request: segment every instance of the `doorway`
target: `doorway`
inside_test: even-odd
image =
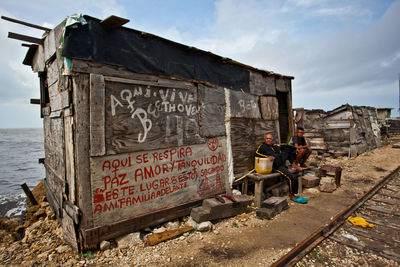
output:
[[[289,142],[290,135],[289,116],[288,94],[288,92],[284,92],[276,91],[276,95],[278,100],[279,112],[279,123],[280,137],[280,141],[281,143],[285,143]]]

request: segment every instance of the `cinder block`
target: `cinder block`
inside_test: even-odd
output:
[[[335,178],[327,176],[328,177],[323,177],[321,178],[319,188],[321,192],[332,192],[337,189],[336,188]]]
[[[259,218],[266,219],[270,220],[271,219],[277,215],[276,211],[273,209],[265,208],[261,208],[257,210],[256,214]]]
[[[221,203],[213,198],[204,200],[202,206],[200,207],[193,208],[191,212],[191,216],[193,220],[199,223],[206,221],[220,219],[228,217],[235,216],[241,213],[246,212],[247,206],[251,204],[252,200],[251,196],[244,195],[243,195],[233,197],[237,202],[233,202],[225,198],[224,197],[225,203]]]
[[[303,187],[308,188],[310,188],[318,186],[320,182],[320,178],[316,176],[312,176],[306,175],[304,176],[302,176],[302,181]]]
[[[263,208],[272,209],[278,214],[282,211],[288,208],[288,203],[286,199],[282,197],[270,197],[262,202],[261,207]]]
[[[201,206],[192,209],[191,212],[190,216],[192,217],[194,221],[198,223],[206,221],[209,221],[211,217],[210,211]]]

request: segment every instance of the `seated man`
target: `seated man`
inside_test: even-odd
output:
[[[286,159],[283,153],[282,154],[279,146],[272,143],[272,134],[265,134],[265,142],[259,146],[256,152],[256,157],[271,158],[273,161],[273,170],[281,174],[282,177],[288,182],[290,191],[289,195],[290,199],[294,201],[300,203],[305,204],[309,201],[307,199],[300,196],[295,196],[298,192],[298,179],[296,175],[289,172],[285,165]]]
[[[304,130],[302,127],[298,127],[296,133],[296,135],[291,138],[290,144],[296,147],[296,160],[294,164],[301,167],[306,168],[308,167],[305,163],[312,152],[309,145],[303,135],[304,135]]]

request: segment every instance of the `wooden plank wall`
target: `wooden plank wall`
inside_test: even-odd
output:
[[[225,187],[227,175],[226,137],[211,138],[213,142],[201,144],[146,151],[125,153],[100,157],[91,157],[91,176],[93,216],[94,227],[102,226],[120,221],[171,208],[193,201],[204,199],[225,192]]]
[[[225,136],[225,100],[224,89],[220,87],[216,88],[208,87],[200,84],[198,87],[199,99],[199,117],[200,135],[206,137]]]
[[[239,177],[254,168],[254,158],[256,149],[264,140],[265,133],[269,133],[273,134],[276,143],[279,143],[279,111],[278,102],[276,96],[276,80],[273,75],[269,76],[256,72],[250,72],[250,93],[245,93],[241,91],[230,91],[231,117],[230,123],[231,125],[231,143],[233,159],[234,173],[234,177]]]
[[[224,192],[228,183],[225,128],[224,124],[225,114],[225,96],[222,88],[197,85],[182,81],[148,78],[144,80],[131,79],[91,74],[89,99],[90,107],[90,130],[92,136],[90,142],[90,176],[91,198],[90,203],[93,226],[98,227],[143,216],[163,209],[167,209]],[[104,124],[98,123],[104,120]],[[80,105],[84,106],[80,100]]]
[[[75,158],[76,166],[75,170],[76,180],[76,196],[79,209],[82,211],[82,215],[80,225],[81,228],[91,227],[93,224],[93,220],[91,202],[92,195],[91,195],[90,172],[89,155],[90,157],[90,111],[89,92],[90,86],[89,81],[90,79],[88,74],[80,74],[82,75],[73,76],[72,83],[73,81],[73,101],[75,110],[74,115],[75,130],[74,143]]]
[[[345,105],[327,113],[327,114],[323,119],[323,139],[328,149],[328,152],[332,154],[353,157],[380,146],[381,144],[381,140],[379,126],[377,118],[376,109],[372,107],[356,106]],[[306,131],[309,133],[313,133],[314,131],[318,131],[319,125],[316,115],[311,112],[309,112],[306,117],[305,124]]]
[[[62,225],[65,240],[72,246],[77,248],[77,237],[76,228],[79,223],[78,218],[80,211],[75,205],[77,201],[76,196],[76,189],[74,149],[74,121],[71,95],[72,90],[72,86],[69,81],[69,77],[62,75],[63,61],[58,47],[64,24],[62,23],[48,33],[44,40],[44,45],[40,46],[33,60],[33,70],[43,72],[42,75],[46,74],[45,78],[47,87],[42,88],[41,96],[42,110],[44,126],[44,132],[46,179],[46,192],[50,205],[54,210],[59,221]]]
[[[132,73],[122,68],[78,60],[72,60],[74,119],[73,123],[74,155],[77,194],[76,201],[82,213],[80,228],[84,236],[90,232],[91,240],[101,240],[95,233],[110,225],[124,221],[133,221],[165,209],[169,209],[205,198],[226,191],[228,181],[227,143],[225,121],[226,115],[225,90],[206,83],[195,84],[187,81],[164,79],[155,76]],[[279,141],[279,114],[276,96],[276,75],[252,72],[250,84],[250,93],[229,90],[231,137],[235,175],[251,170],[254,166],[254,153],[258,145],[262,143],[266,132],[271,132]],[[290,83],[281,78],[280,89],[291,93]],[[194,168],[193,164],[200,161],[204,163]],[[99,229],[94,232],[87,229]]]
[[[200,135],[198,109],[197,88],[192,85],[188,88],[185,83],[178,87],[154,86],[153,83],[142,82],[142,84],[131,83],[127,80],[120,82],[106,81],[105,106],[106,104],[105,117],[105,141],[107,154],[114,154],[127,152],[148,150],[193,144],[198,144],[205,143],[206,139]],[[178,81],[174,84],[179,85]]]
[[[324,124],[325,112],[322,110],[306,110],[304,115],[303,120],[304,135],[307,139],[311,146],[311,149],[318,150],[322,152],[326,151],[327,148],[325,143],[324,134]]]

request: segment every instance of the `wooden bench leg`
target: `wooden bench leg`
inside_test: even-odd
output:
[[[261,207],[261,203],[263,200],[263,180],[259,181],[255,181],[255,198],[254,200],[255,206],[260,207]]]
[[[245,195],[249,194],[248,193],[248,180],[245,178],[242,183],[242,193]]]
[[[299,194],[303,193],[302,184],[302,176],[298,176],[298,192]]]

